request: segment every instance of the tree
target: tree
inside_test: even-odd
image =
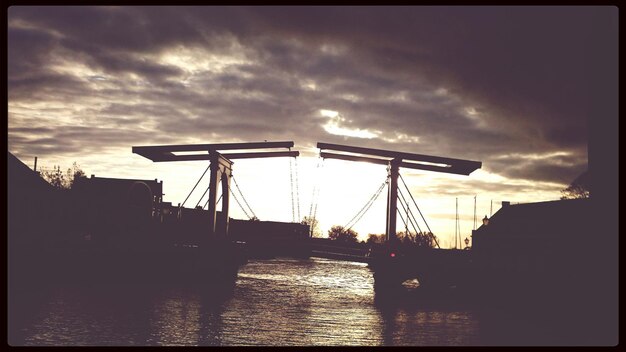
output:
[[[43,169],[41,173],[42,178],[48,182],[49,184],[58,189],[67,189],[67,182],[65,177],[59,166],[54,166],[52,171],[47,170]]]
[[[343,226],[335,225],[328,231],[328,237],[333,240],[337,240],[343,242],[349,242],[356,243],[358,242],[357,238],[358,234],[353,230],[344,228]]]
[[[71,189],[74,184],[75,180],[86,177],[82,169],[74,161],[72,168],[68,168],[65,174],[61,171],[60,166],[55,165],[51,171],[47,170],[43,167],[40,174],[42,178],[52,185],[54,187],[58,189]]]
[[[422,247],[433,248],[436,246],[436,239],[435,235],[430,232],[421,232],[415,235],[414,242],[418,247]]]
[[[397,236],[402,244],[406,245],[410,245],[419,247],[434,248],[436,245],[436,237],[430,232],[409,233],[407,234],[404,232],[398,232]]]
[[[303,221],[302,219],[301,224],[308,225],[309,224],[311,237],[322,237],[322,233],[319,229],[319,224],[318,220],[314,217],[304,216]]]
[[[76,162],[73,162],[72,167],[71,169],[68,168],[67,172],[67,176],[68,188],[72,188],[76,180],[82,178],[86,178],[86,176],[83,170],[78,166]]]
[[[562,194],[561,199],[575,199],[590,198],[590,181],[588,171],[588,169],[581,174],[566,188],[560,191]]]
[[[368,234],[368,237],[366,243],[370,244],[375,243],[384,243],[386,235],[384,234]]]

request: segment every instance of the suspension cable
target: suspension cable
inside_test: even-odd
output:
[[[417,205],[414,198],[413,197],[401,174],[399,174],[401,180],[408,192],[414,204],[425,223],[430,233],[432,233],[432,231],[426,221],[421,211]]]
[[[295,218],[294,199],[294,193],[293,188],[294,190],[293,175],[293,166],[292,168],[293,161],[290,157],[289,159],[289,163],[290,181],[291,201],[292,213],[292,222],[295,222]]]
[[[237,203],[243,211],[246,216],[250,219],[252,219],[245,209],[241,204],[239,200],[238,199],[235,194],[229,186],[230,195],[231,194]]]
[[[408,228],[408,227],[407,223],[401,213],[400,209],[397,209],[397,212],[400,218],[405,226],[405,228],[409,229]],[[397,233],[396,236],[397,238]]]
[[[233,181],[244,202],[254,217],[256,218],[256,216],[254,212],[245,198],[244,194],[243,193],[238,185],[234,176],[234,175],[231,174],[231,178]],[[229,188],[230,190],[230,187]]]
[[[348,222],[344,228],[350,229],[358,222],[371,207],[376,200],[382,192],[382,191],[387,183],[386,179],[368,201],[354,217]],[[347,226],[350,225],[349,227]]]
[[[437,240],[429,226],[424,217],[422,213],[417,205],[413,196],[405,182],[401,174],[399,174],[400,178],[411,198],[414,204],[422,218],[429,232],[432,236],[434,241],[438,248],[440,248],[439,244]]]
[[[417,220],[414,214],[410,208],[408,203],[401,190],[398,187],[398,194],[399,194],[401,198],[401,202],[402,200],[406,206],[405,210],[410,216],[409,220],[410,218],[416,225],[420,232],[422,232],[421,228],[420,228]]]
[[[403,210],[405,210],[407,214],[407,219],[411,224],[416,233],[421,232],[422,232],[422,229],[420,228],[418,223],[414,216],[409,207],[409,203],[402,196],[402,201],[401,199],[400,203],[402,206]]]
[[[316,219],[316,217],[321,190],[321,186],[320,188],[315,182],[314,192],[313,196],[316,198],[312,199],[312,207],[314,203],[314,206],[313,211],[313,215],[312,219]],[[318,179],[321,179],[321,175],[323,171],[324,164],[324,160],[325,159],[321,158],[321,161],[318,162]],[[317,195],[315,196],[315,192],[317,189]],[[313,203],[314,199],[316,201]]]
[[[405,198],[400,189],[398,189],[398,193],[400,196],[399,200],[403,208],[407,214],[407,218],[411,223],[411,224],[416,231],[422,232],[422,231],[413,213],[410,208],[408,203]]]
[[[211,165],[212,164],[209,164],[201,176],[198,180],[194,187],[193,187],[191,191],[180,206],[182,208],[190,196],[196,188],[206,173],[209,169]]]
[[[219,204],[219,203],[223,196],[223,194],[221,194],[216,203],[216,205]],[[203,207],[203,209],[207,207],[209,202],[209,200],[208,198]]]
[[[410,232],[407,224],[405,224],[405,236],[409,236]],[[405,212],[407,219],[409,216],[409,207],[406,208],[406,214]]]
[[[344,227],[349,229],[353,227],[356,222],[353,221],[362,214],[366,208],[369,209],[370,204],[375,200],[386,184],[386,180],[372,195],[364,205],[348,222]],[[352,225],[348,227],[351,223]]]
[[[413,223],[409,221],[409,222],[406,221],[402,215],[402,214],[400,210],[401,209],[397,209],[398,214],[403,223],[408,230],[408,223],[410,222],[413,227],[413,230],[417,231],[413,225]],[[407,233],[407,236],[410,235],[410,231],[408,235]],[[417,233],[416,231],[416,235],[417,237]],[[396,236],[397,238],[397,235]]]
[[[199,205],[203,198],[209,190],[211,185],[209,183],[209,185],[204,192],[198,201],[196,205],[196,207]],[[207,205],[208,203],[208,198],[207,200]]]
[[[457,249],[457,241],[459,240],[460,236],[460,221],[458,211],[458,196],[456,199],[456,204],[455,223],[455,245],[454,249]]]
[[[295,171],[295,176],[296,196],[296,201],[297,209],[298,221],[301,221],[300,205],[299,190],[299,184],[298,169],[299,169],[298,165],[298,161],[297,157],[294,157]]]
[[[309,210],[309,217],[310,219],[312,215],[315,198],[315,196],[317,189],[317,182],[314,182],[312,192],[310,205]],[[318,162],[314,172],[316,176],[320,176],[318,174],[320,163],[320,159],[318,159]]]
[[[318,189],[319,191],[318,183],[314,182],[312,193],[310,206],[309,211],[309,218],[312,218],[314,205],[316,202],[316,195],[319,194]],[[321,162],[323,161],[322,157],[318,158],[318,162],[314,172],[316,177],[319,179]]]

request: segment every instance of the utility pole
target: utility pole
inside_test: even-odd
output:
[[[454,247],[456,250],[457,246],[457,242],[458,232],[457,233],[458,225],[458,196],[456,199],[455,220],[455,243]]]
[[[474,201],[474,218],[473,229],[476,230],[476,200],[477,196],[475,194]]]

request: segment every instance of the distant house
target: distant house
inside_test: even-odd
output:
[[[488,223],[473,231],[472,250],[476,280],[488,295],[505,299],[514,297],[531,300],[556,303],[575,299],[582,291],[595,290],[590,287],[594,277],[601,274],[598,258],[604,250],[602,240],[603,234],[595,233],[591,213],[593,204],[591,199],[574,199],[511,205],[506,204],[489,219]]]
[[[153,224],[159,216],[160,204],[162,200],[162,181],[152,180],[122,179],[97,177],[93,175],[89,178],[82,178],[75,181],[71,191],[72,206],[74,217],[73,222],[80,233],[98,241],[119,241],[123,244],[132,238],[149,232],[154,229]]]
[[[612,331],[617,323],[618,266],[617,255],[618,249],[610,245],[617,234],[600,231],[598,224],[594,223],[598,212],[603,211],[602,205],[592,198],[510,205],[505,205],[489,219],[488,224],[482,226],[473,232],[472,258],[474,275],[472,281],[477,290],[477,297],[484,307],[513,307],[518,312],[539,316],[543,319],[550,319],[571,337],[575,336],[583,344],[592,342],[598,336],[604,336],[607,331]]]
[[[589,199],[573,199],[511,205],[507,202],[503,202],[503,207],[488,220],[488,225],[483,225],[473,232],[472,246],[474,250],[486,250],[524,247],[567,246],[569,242],[583,240],[588,233],[591,208],[591,203]]]

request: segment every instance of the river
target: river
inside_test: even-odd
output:
[[[402,296],[383,297],[374,292],[372,274],[366,264],[317,258],[303,259],[278,258],[267,260],[252,260],[240,268],[234,287],[221,295],[191,287],[145,287],[137,285],[116,287],[64,285],[42,290],[19,318],[9,319],[9,341],[11,345],[113,346],[156,345],[218,345],[307,346],[311,345],[400,346],[459,346],[491,344],[489,328],[479,315],[460,305],[432,307],[417,302],[410,294],[415,288],[408,284]]]

